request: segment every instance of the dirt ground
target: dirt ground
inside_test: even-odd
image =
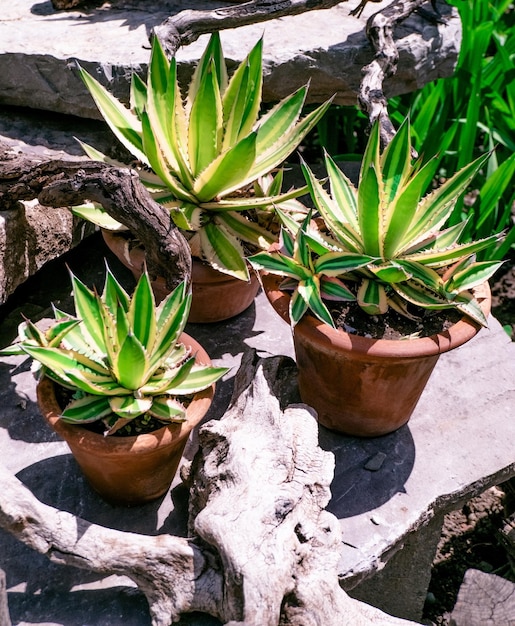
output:
[[[460,510],[447,515],[433,567],[431,581],[424,610],[424,623],[428,625],[448,626],[450,622],[450,614],[455,604],[460,587],[467,569],[473,568],[500,576],[515,582],[515,564],[499,539],[498,531],[503,525],[504,518],[515,511],[515,478],[511,481],[488,490],[470,501]],[[513,340],[515,340],[515,254],[512,255],[491,282],[492,292],[492,313],[499,320]]]

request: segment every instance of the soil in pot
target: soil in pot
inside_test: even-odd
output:
[[[187,409],[185,422],[166,425],[153,432],[134,436],[105,436],[80,426],[64,422],[59,416],[62,409],[58,403],[54,383],[46,377],[39,382],[37,389],[38,404],[43,415],[49,424],[66,442],[90,485],[107,501],[113,504],[136,505],[157,499],[167,491],[177,471],[186,443],[191,432],[202,420],[211,404],[214,392],[214,386],[194,396]],[[192,348],[200,363],[210,364],[209,356],[195,340],[183,333],[181,341]]]
[[[188,321],[192,323],[210,323],[222,321],[229,319],[241,313],[251,305],[260,288],[259,281],[254,271],[250,272],[250,281],[246,282],[217,271],[207,264],[194,257],[192,261],[192,302]],[[131,244],[132,236],[128,233],[116,233],[109,231],[102,231],[104,240],[109,248],[125,266],[129,268],[137,281],[141,275],[145,259],[145,253],[143,248]],[[170,292],[163,277],[158,277],[151,283],[158,303]]]

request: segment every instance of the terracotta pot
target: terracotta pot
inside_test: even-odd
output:
[[[368,437],[384,435],[396,430],[408,421],[441,354],[462,345],[477,334],[480,327],[464,317],[446,331],[424,338],[401,340],[372,339],[347,333],[324,324],[312,316],[306,314],[294,328],[294,343],[298,372],[299,391],[303,402],[317,410],[319,422],[328,428],[350,435]],[[267,297],[278,314],[289,323],[288,310],[290,295],[277,289],[282,278],[262,273],[262,283]],[[485,314],[490,313],[491,299],[489,285],[485,283],[474,292]]]
[[[195,395],[187,410],[187,421],[180,423],[167,425],[151,433],[128,437],[104,436],[77,425],[64,422],[59,416],[62,410],[56,399],[54,382],[44,377],[37,385],[37,396],[39,408],[49,424],[66,442],[89,483],[103,498],[111,503],[129,505],[141,504],[158,498],[167,491],[175,475],[190,433],[200,422],[211,405],[215,385]],[[206,365],[210,364],[209,356],[197,342],[184,333],[180,339],[196,353],[198,362]]]
[[[251,271],[251,278],[249,282],[240,280],[218,271],[198,259],[192,258],[192,303],[188,321],[194,323],[208,323],[221,321],[234,317],[248,308],[252,303],[260,287],[259,281],[254,271]],[[111,231],[102,231],[104,241],[108,247],[124,265],[130,269],[137,281],[141,275],[145,259],[144,248],[138,247],[132,248],[127,255],[127,237]],[[170,293],[164,278],[159,277],[151,283],[158,303]]]

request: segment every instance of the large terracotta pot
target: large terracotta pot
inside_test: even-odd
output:
[[[37,385],[37,397],[40,410],[49,424],[66,442],[90,485],[106,500],[114,504],[135,505],[154,500],[167,491],[175,475],[190,433],[200,422],[211,405],[215,385],[195,395],[187,410],[187,421],[168,425],[151,433],[128,437],[104,436],[77,425],[64,422],[59,416],[62,410],[56,399],[54,382],[45,377]],[[209,365],[210,359],[202,347],[188,335],[183,334],[180,340],[197,354],[197,362]]]
[[[479,327],[465,317],[445,331],[425,338],[398,340],[370,339],[333,328],[306,314],[294,328],[294,343],[298,372],[299,391],[303,402],[317,410],[319,422],[328,428],[350,435],[368,437],[384,435],[396,430],[408,421],[441,354],[462,345],[477,334]],[[266,295],[278,314],[289,323],[288,310],[290,295],[277,289],[282,278],[263,273],[262,282]],[[489,285],[485,283],[474,292],[486,316],[490,312],[491,300]]]
[[[192,302],[188,321],[194,323],[209,323],[221,321],[234,317],[248,308],[252,303],[260,287],[259,281],[255,273],[251,270],[251,278],[248,283],[217,271],[207,264],[193,257],[192,262]],[[111,231],[102,231],[103,237],[108,247],[126,267],[130,269],[137,281],[141,275],[145,259],[144,249],[140,247],[131,248],[128,253],[127,237]],[[151,283],[158,303],[170,293],[164,278],[159,277]]]

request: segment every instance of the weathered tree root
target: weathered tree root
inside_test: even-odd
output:
[[[147,536],[103,528],[41,503],[6,469],[0,465],[0,525],[26,544],[56,562],[84,568],[105,575],[116,573],[129,576],[145,594],[149,603],[153,626],[166,626],[183,612],[200,611],[214,615],[230,626],[305,626],[309,624],[368,626],[400,626],[414,623],[389,616],[348,596],[338,585],[337,570],[341,532],[336,517],[324,510],[330,498],[330,485],[333,475],[334,457],[319,447],[317,422],[306,405],[292,405],[282,412],[277,395],[277,384],[284,366],[291,376],[292,361],[282,356],[257,360],[252,351],[244,356],[236,382],[232,405],[221,420],[208,422],[199,432],[200,447],[190,470],[190,540],[167,535]]]
[[[100,203],[108,213],[134,233],[145,247],[147,264],[151,276],[161,275],[165,278],[169,287],[173,288],[183,281],[189,281],[191,274],[191,256],[189,247],[180,230],[175,226],[169,211],[154,201],[141,183],[136,172],[128,168],[117,168],[100,162],[83,160],[41,160],[22,154],[16,154],[0,144],[0,203],[3,208],[16,207],[18,201],[37,199],[43,206],[56,207],[73,206],[88,200]]]

